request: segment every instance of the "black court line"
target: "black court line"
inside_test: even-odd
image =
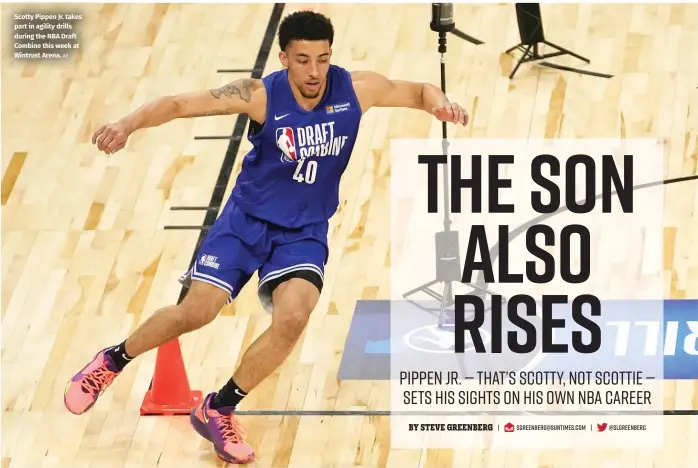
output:
[[[253,74],[259,70],[255,69],[219,69],[218,68],[217,73],[244,73]]]
[[[238,142],[238,143],[242,140],[242,136],[233,134],[234,135],[224,135],[202,136],[195,136],[193,140],[229,140],[232,142]]]
[[[698,415],[698,410],[667,410],[645,411],[561,411],[554,412],[538,411],[402,411],[380,410],[249,410],[235,411],[235,415],[252,416],[442,416],[508,416],[533,415],[556,416],[620,416],[624,415],[629,416],[693,416]]]
[[[209,225],[168,225],[164,227],[164,230],[200,230],[204,232],[208,231],[209,230],[211,226]]]
[[[212,206],[172,206],[170,209],[173,211],[198,211],[213,210],[217,210],[221,207],[219,206],[216,205]]]
[[[190,260],[190,268],[196,260],[196,256],[209,228],[216,220],[223,200],[226,187],[232,171],[248,119],[247,115],[239,114],[233,130],[232,135],[224,137],[230,140],[208,207],[218,207],[218,209],[211,209],[207,210],[202,226],[170,226],[165,229],[200,229],[200,234]],[[284,3],[275,3],[256,58],[251,77],[255,79],[260,79],[265,68],[280,21],[284,8]],[[178,301],[179,304],[186,296],[187,288],[182,287]]]

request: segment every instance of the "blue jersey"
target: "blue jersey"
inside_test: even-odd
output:
[[[338,208],[340,180],[347,166],[358,133],[362,112],[348,71],[332,64],[329,70],[325,95],[312,112],[300,107],[292,93],[286,70],[277,71],[263,78],[267,97],[266,120],[262,127],[251,122],[248,139],[254,146],[245,157],[230,200],[250,215],[286,228],[295,228],[328,221]]]

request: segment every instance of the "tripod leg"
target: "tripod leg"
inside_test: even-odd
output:
[[[550,63],[548,62],[540,62],[540,65],[543,66],[564,71],[568,71],[581,74],[590,76],[594,76],[604,78],[612,78],[613,75],[597,72],[578,69]]]
[[[505,54],[509,54],[514,50],[523,48],[523,44],[521,43],[520,43],[513,46],[505,51]]]
[[[440,306],[440,313],[439,317],[438,328],[443,328],[446,323],[447,307],[453,303],[453,298],[451,282],[448,281],[444,283],[444,289]]]
[[[533,44],[529,44],[526,49],[523,55],[519,60],[509,77],[511,80],[521,65],[529,55]]]
[[[564,53],[572,56],[586,63],[590,63],[590,60],[580,55],[569,50],[547,41],[542,41],[543,43],[544,44],[556,49]]]
[[[439,282],[438,280],[433,280],[429,282],[415,288],[403,294],[403,297],[407,298],[406,297],[414,294],[418,292],[423,291],[428,289],[435,284]]]
[[[484,44],[484,42],[465,33],[457,29],[454,29],[450,32],[455,36],[460,38],[473,44],[478,45]]]

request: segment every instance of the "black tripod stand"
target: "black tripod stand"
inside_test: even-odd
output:
[[[403,294],[404,299],[419,292],[423,292],[440,303],[439,319],[438,324],[439,328],[452,327],[454,323],[453,318],[448,316],[447,309],[454,305],[453,282],[461,283],[461,267],[459,239],[459,232],[451,230],[450,207],[450,197],[448,165],[444,163],[443,168],[444,230],[435,234],[436,260],[436,278]],[[433,3],[431,29],[439,33],[438,50],[440,57],[441,91],[446,94],[445,55],[446,51],[447,33],[456,31],[452,13],[452,4],[443,4]],[[444,155],[448,156],[447,123],[442,121],[442,146]],[[470,284],[466,284],[477,294],[485,295],[494,293],[481,286]],[[440,294],[431,287],[443,282],[443,292]],[[414,302],[412,303],[423,310],[432,311]]]
[[[605,78],[612,78],[612,75],[591,71],[578,69],[543,61],[542,60],[565,55],[569,55],[590,64],[590,60],[575,53],[550,42],[546,40],[525,45],[522,43],[516,45],[507,50],[506,55],[517,49],[523,51],[523,55],[519,60],[509,76],[511,80],[517,71],[522,64],[528,62],[536,62],[540,61],[539,65],[564,71],[574,72],[591,76],[595,76]],[[547,45],[557,51],[544,54],[539,54],[539,44]]]
[[[517,49],[524,52],[509,76],[511,80],[521,65],[528,62],[540,62],[539,64],[546,67],[588,75],[612,79],[612,75],[578,69],[542,61],[550,58],[568,55],[588,64],[590,60],[578,54],[546,40],[544,36],[540,6],[536,3],[517,3],[515,6],[519,31],[521,39],[520,43],[508,49],[505,53],[508,54]],[[539,51],[539,45],[546,45],[556,51],[542,54]]]

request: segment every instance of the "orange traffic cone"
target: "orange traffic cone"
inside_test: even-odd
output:
[[[140,415],[174,415],[189,414],[194,407],[202,400],[202,391],[191,390],[189,384],[178,339],[175,339],[160,346],[157,351],[155,370],[150,388],[147,392],[142,403],[140,411]]]

